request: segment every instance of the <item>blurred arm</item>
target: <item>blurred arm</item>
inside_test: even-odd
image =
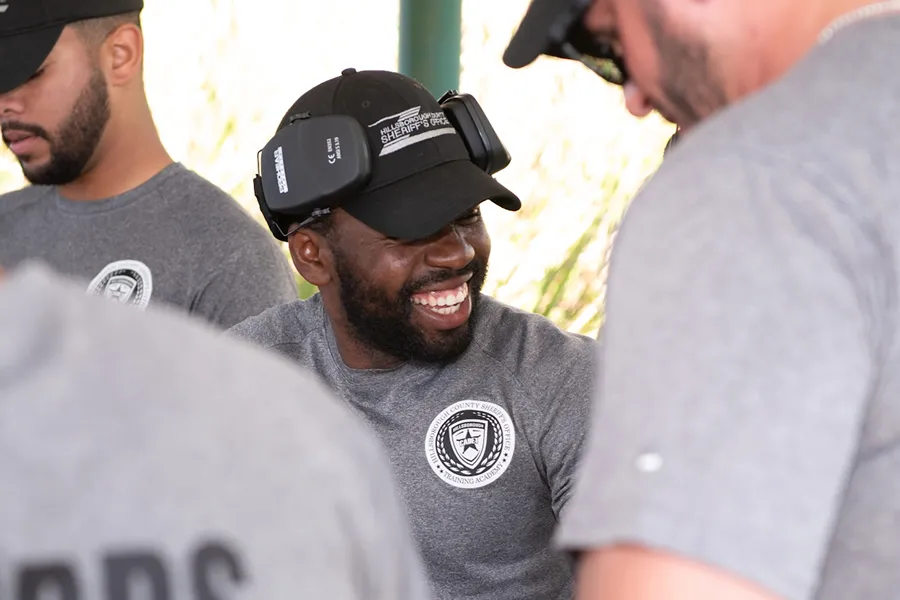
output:
[[[675,555],[634,546],[616,546],[605,550],[591,551],[585,554],[579,569],[578,580],[579,592],[576,600],[779,600],[779,598],[725,572],[681,558]]]

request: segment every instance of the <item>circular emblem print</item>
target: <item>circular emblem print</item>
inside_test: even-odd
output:
[[[498,478],[504,473],[512,460],[515,444],[515,433],[513,424],[507,412],[496,404],[472,400],[468,400],[455,403],[442,411],[433,421],[428,429],[425,442],[426,457],[435,474],[444,481],[458,488],[478,488],[486,485]]]
[[[87,292],[105,298],[124,304],[131,305],[141,309],[146,308],[152,295],[152,277],[150,269],[143,262],[131,260],[124,260],[114,262],[106,266],[89,284]]]

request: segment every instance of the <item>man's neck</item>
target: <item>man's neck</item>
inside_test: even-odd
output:
[[[834,31],[857,20],[877,19],[888,14],[900,14],[900,4],[895,0],[889,3],[884,0],[834,0],[828,4],[827,20],[821,28],[819,41],[821,41],[821,34],[829,30]],[[875,9],[870,15],[864,14],[869,12],[868,7]],[[868,9],[864,11],[860,9]]]
[[[751,87],[765,86],[782,76],[818,45],[820,34],[839,17],[865,6],[877,3],[881,0],[822,0],[816,3],[801,0],[787,4],[780,4],[775,10],[783,10],[777,19],[766,19],[773,23],[777,23],[756,49],[761,57],[758,72],[758,81]]]
[[[382,370],[395,368],[401,366],[405,361],[393,356],[371,348],[359,340],[351,333],[343,330],[332,321],[332,328],[341,359],[348,368],[356,370]]]
[[[110,122],[92,161],[79,179],[58,188],[60,195],[67,199],[77,201],[101,200],[119,195],[137,187],[149,180],[173,162],[163,146],[148,109],[146,113],[125,123]]]
[[[356,370],[380,370],[396,368],[404,363],[402,359],[372,348],[357,337],[337,299],[331,297],[333,290],[320,289],[319,296],[323,303],[325,311],[325,317],[328,321],[341,359],[348,368]]]

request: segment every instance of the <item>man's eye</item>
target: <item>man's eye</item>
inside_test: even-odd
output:
[[[471,224],[476,222],[480,220],[481,216],[481,212],[479,208],[476,208],[460,217],[458,220],[459,223],[466,224]]]

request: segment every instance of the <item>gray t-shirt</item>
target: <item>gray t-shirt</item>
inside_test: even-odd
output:
[[[143,599],[162,600],[276,599],[415,600],[429,598],[426,579],[387,460],[374,434],[315,378],[283,360],[169,310],[140,313],[85,296],[81,288],[53,279],[45,268],[28,265],[0,282],[0,598],[23,600]]]
[[[566,548],[581,549],[628,541],[673,552],[741,576],[788,600],[894,600],[900,593],[900,304],[900,138],[895,129],[900,120],[900,15],[853,24],[813,51],[780,81],[705,122],[681,141],[633,203],[618,237],[611,267],[600,380],[585,461],[559,539]]]
[[[62,198],[54,187],[30,186],[0,197],[0,264],[9,269],[28,259],[40,260],[60,273],[82,280],[84,286],[92,293],[138,307],[159,303],[177,307],[225,329],[274,305],[297,300],[296,282],[286,259],[271,236],[222,190],[176,162],[137,188],[116,197],[97,201],[73,201]]]
[[[508,307],[482,296],[473,343],[457,361],[442,365],[411,362],[389,370],[352,370],[341,359],[319,295],[308,300],[277,307],[237,326],[230,332],[280,352],[315,371],[371,424],[387,449],[408,506],[414,534],[420,546],[437,598],[444,600],[554,600],[572,597],[571,566],[567,557],[552,547],[552,534],[571,493],[571,480],[586,430],[592,368],[596,345],[595,340],[561,331],[545,318]]]

